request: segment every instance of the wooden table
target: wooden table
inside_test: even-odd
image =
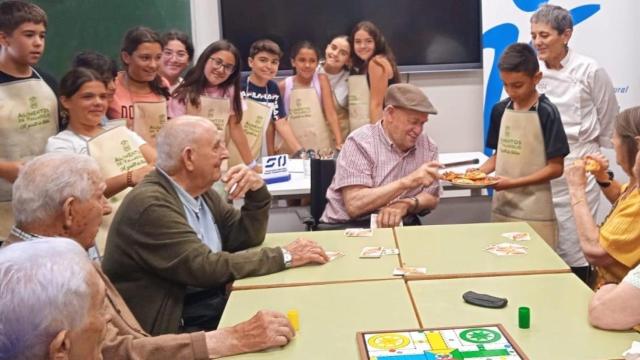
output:
[[[283,233],[268,234],[263,246],[280,246],[285,245],[300,237],[311,239],[318,242],[326,251],[340,251],[346,255],[323,265],[309,265],[259,277],[253,277],[235,281],[232,290],[316,284],[393,279],[392,273],[394,268],[400,265],[398,255],[389,255],[374,259],[362,259],[358,257],[364,246],[382,246],[386,248],[396,248],[392,229],[375,229],[373,237],[346,237],[343,230],[315,232]]]
[[[501,323],[531,360],[542,359],[573,359],[580,360],[622,358],[621,354],[630,346],[633,340],[640,341],[640,334],[633,332],[618,332],[598,330],[588,324],[588,304],[592,296],[592,291],[572,274],[545,274],[541,275],[513,276],[410,281],[408,284],[418,312],[420,322],[422,327],[462,326],[492,323]],[[509,302],[505,309],[487,309],[463,303],[462,294],[469,290],[507,298]],[[518,306],[528,306],[531,310],[531,329],[522,329],[518,327]]]
[[[522,274],[556,273],[569,272],[570,268],[561,259],[527,223],[493,223],[450,225],[434,225],[428,226],[396,228],[395,232],[400,251],[401,261],[407,266],[427,267],[427,274],[414,276],[412,278],[430,279],[468,277],[475,277]],[[528,253],[524,255],[498,256],[485,251],[489,245],[510,241],[500,234],[515,231],[528,232],[531,236],[531,240],[517,242],[528,247]]]
[[[231,357],[235,359],[330,359],[338,360],[347,359],[358,359],[356,331],[411,328],[417,327],[418,323],[409,298],[405,283],[399,279],[394,280],[320,285],[237,291],[232,292],[220,323],[220,327],[233,325],[249,318],[261,309],[270,309],[285,313],[292,308],[299,311],[300,329],[293,341],[284,347],[269,351]]]

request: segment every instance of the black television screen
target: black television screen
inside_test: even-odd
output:
[[[289,50],[292,45],[301,40],[311,41],[323,54],[326,44],[336,35],[348,35],[355,24],[363,20],[373,21],[381,30],[394,52],[401,72],[413,72],[481,68],[481,0],[220,0],[220,20],[222,37],[234,43],[242,53],[245,70],[249,47],[253,41],[263,38],[270,38],[281,46],[285,54],[281,62],[280,70],[290,70]]]

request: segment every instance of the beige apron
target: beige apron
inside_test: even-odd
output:
[[[138,134],[149,144],[155,148],[156,144],[155,137],[156,139],[157,134],[167,121],[167,105],[165,100],[157,102],[133,102],[134,112],[134,117],[132,130]]]
[[[517,111],[506,109],[503,115],[500,128],[498,148],[496,152],[497,157],[496,166],[496,175],[512,178],[523,177],[541,169],[547,164],[543,135],[537,111]],[[532,185],[494,192],[493,200],[492,221],[525,221],[554,249],[557,241],[557,225],[552,200],[550,183]]]
[[[257,159],[262,153],[266,154],[265,146],[263,146],[266,130],[270,120],[273,109],[269,106],[250,99],[245,99],[246,108],[243,113],[241,124],[247,139],[253,159]],[[237,148],[233,142],[229,142],[228,147],[229,155],[228,166],[231,167],[238,164],[244,163]]]
[[[189,115],[194,115],[203,117],[208,119],[216,126],[218,130],[225,134],[230,112],[230,100],[223,98],[213,98],[204,96],[200,96],[200,106],[198,107],[193,106],[190,101],[187,101],[186,113]]]
[[[318,95],[315,89],[311,87],[305,88],[295,88],[291,90],[287,120],[297,140],[305,149],[322,150],[327,150],[332,148],[331,143],[332,136],[325,119]],[[292,154],[294,151],[278,135],[276,145],[280,153]]]
[[[340,143],[344,143],[350,131],[349,114],[349,110],[339,105],[334,95],[334,105],[336,112],[341,133],[342,138]],[[336,139],[332,136],[332,147],[335,147]]]
[[[350,131],[353,131],[362,126],[370,123],[369,115],[370,93],[366,75],[351,75],[348,79],[349,94],[348,97]]]
[[[147,162],[140,150],[133,145],[133,141],[126,127],[122,126],[118,126],[107,130],[87,141],[87,147],[89,155],[97,161],[102,174],[105,179],[145,166]],[[109,227],[117,210],[125,196],[131,189],[127,188],[122,191],[112,196],[108,199],[112,209],[111,214],[104,216],[97,235],[96,236],[95,242],[100,254],[104,254],[105,245]]]
[[[41,79],[35,79],[31,78],[18,81],[14,81],[0,85],[0,159],[9,161],[28,160],[33,157],[43,154],[48,138],[58,133],[58,110],[56,96],[47,84]],[[12,184],[4,179],[0,179],[0,239],[5,239],[14,223],[13,213],[11,208],[12,190]],[[33,70],[38,77],[41,77],[38,73]]]

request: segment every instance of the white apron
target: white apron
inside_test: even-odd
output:
[[[251,99],[245,99],[246,108],[243,112],[241,124],[247,139],[252,156],[252,158],[256,159],[261,156],[266,156],[266,141],[263,140],[266,136],[266,131],[271,118],[272,110],[271,106],[263,104]],[[233,142],[229,142],[228,147],[229,156],[228,165],[230,167],[244,162],[243,161],[237,148]]]
[[[58,110],[56,96],[50,88],[42,79],[39,74],[32,69],[39,79],[27,79],[0,84],[0,158],[9,161],[27,160],[44,153],[46,144],[49,137],[55,135],[58,131]],[[14,221],[11,205],[12,193],[12,183],[0,178],[0,239],[4,239],[9,233]]]
[[[523,177],[541,169],[546,166],[546,158],[544,142],[539,117],[537,111],[516,111],[507,108],[502,117],[499,135],[499,141],[496,153],[496,175],[512,178]],[[554,212],[550,184],[545,183],[494,192],[493,198],[492,221],[526,221],[554,249],[557,241],[557,225]]]
[[[148,164],[139,148],[135,147],[130,135],[125,126],[119,126],[107,130],[87,141],[87,146],[88,154],[97,161],[104,179],[116,176],[128,171],[137,169]],[[108,200],[112,208],[111,214],[104,216],[95,240],[96,247],[98,248],[99,254],[104,254],[109,227],[122,201],[131,189],[126,187],[124,190],[110,197]]]
[[[193,106],[190,101],[187,101],[186,114],[200,116],[208,119],[216,126],[218,130],[225,134],[231,108],[229,99],[221,98],[215,98],[203,96],[200,96],[200,105],[198,108]]]
[[[138,134],[150,145],[155,148],[156,144],[155,137],[156,139],[157,134],[167,121],[167,105],[165,100],[157,102],[133,102],[134,114],[132,130]]]
[[[570,154],[563,159],[565,168],[571,166],[574,161],[592,153],[599,152],[600,148],[597,138],[585,141],[582,137],[585,133],[580,94],[583,80],[562,71],[549,71],[544,73],[544,77],[538,86],[539,91],[544,93],[559,110],[570,148]],[[558,223],[559,239],[557,246],[557,252],[569,266],[576,267],[588,265],[580,246],[575,220],[573,216],[568,186],[564,175],[551,181],[554,206]],[[597,215],[600,198],[600,189],[593,176],[587,175],[586,197],[593,217]]]
[[[369,116],[370,93],[366,75],[351,75],[348,79],[349,94],[348,97],[350,131],[354,131],[358,128],[371,122]]]
[[[322,150],[332,149],[331,141],[332,136],[326,122],[317,92],[313,87],[307,88],[296,88],[291,90],[287,120],[298,142],[303,145],[305,149]],[[276,147],[282,153],[292,154],[294,151],[278,136],[279,143],[276,141]]]

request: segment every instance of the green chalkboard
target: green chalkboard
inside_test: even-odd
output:
[[[189,0],[34,0],[33,2],[42,7],[48,15],[48,23],[46,45],[44,56],[38,66],[55,76],[59,79],[69,68],[72,57],[79,51],[91,49],[113,57],[121,67],[119,52],[123,36],[128,29],[140,25],[149,27],[159,32],[175,29],[191,34]]]

